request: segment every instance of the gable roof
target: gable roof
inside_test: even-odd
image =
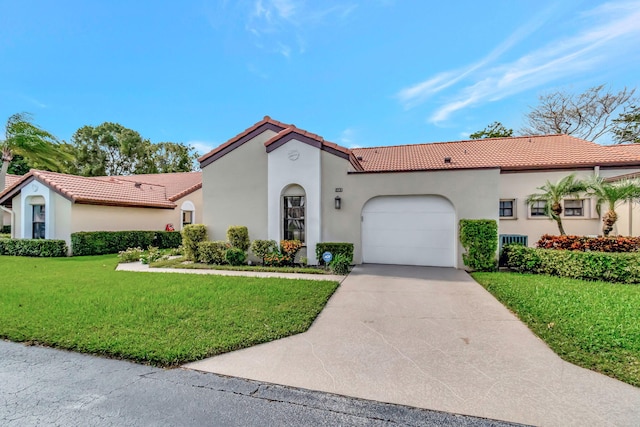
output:
[[[198,159],[204,167],[268,129],[274,131],[275,135],[265,142],[266,151],[271,152],[292,139],[296,139],[348,160],[356,172],[395,172],[464,169],[498,168],[504,171],[586,168],[598,166],[640,166],[640,144],[604,146],[568,135],[543,135],[427,143],[418,144],[349,149],[328,141],[319,135],[308,132],[293,125],[280,122],[265,116],[265,118]]]
[[[23,177],[19,175],[7,174],[6,173],[5,180],[5,184],[4,188],[6,188],[12,185],[19,180],[19,179]],[[1,190],[5,190],[4,189],[0,189],[0,191],[1,193]]]
[[[171,209],[176,207],[175,201],[202,187],[202,176],[200,172],[104,177],[86,177],[36,170],[32,170],[0,193],[0,204],[10,201],[23,187],[34,180],[43,183],[58,193],[75,203],[112,206],[160,208]]]
[[[629,165],[640,166],[640,150],[625,148],[621,146],[604,146],[567,135],[545,135],[502,138],[496,138],[410,145],[351,149],[366,172],[388,172],[459,169],[499,168],[504,171],[569,168],[603,166],[618,166]]]

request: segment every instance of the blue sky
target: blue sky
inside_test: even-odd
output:
[[[328,140],[350,147],[393,145],[462,139],[496,120],[518,131],[523,117],[541,94],[558,88],[576,92],[604,83],[615,89],[638,86],[640,71],[640,1],[559,1],[529,0],[431,2],[422,0],[304,0],[132,1],[0,0],[0,122],[15,112],[31,112],[38,124],[66,141],[79,127],[113,121],[133,129],[155,142],[166,141],[190,143],[203,152],[222,143],[267,115],[321,135]]]

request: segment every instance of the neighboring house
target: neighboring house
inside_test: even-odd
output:
[[[544,233],[557,233],[556,224],[541,214],[543,205],[526,206],[525,199],[547,180],[554,182],[574,171],[582,178],[597,173],[604,177],[640,172],[640,153],[635,146],[604,146],[564,135],[499,138],[440,143],[349,149],[327,141],[320,136],[267,117],[200,158],[203,180],[203,223],[208,226],[210,239],[223,240],[230,224],[248,226],[251,239],[300,239],[305,243],[310,264],[316,264],[315,247],[318,242],[351,242],[355,244],[354,262],[464,267],[458,236],[459,219],[494,219],[499,222],[499,233],[527,235],[530,246]],[[602,224],[590,199],[564,200],[566,232],[574,234],[598,234]]]
[[[0,206],[0,230],[5,226],[9,226],[11,223],[11,215],[10,211],[1,209]],[[5,178],[5,187],[0,190],[0,192],[6,188],[12,185],[22,177],[18,175],[7,174]]]
[[[202,222],[202,177],[200,172],[104,177],[84,177],[36,170],[32,171],[16,180],[0,193],[0,205],[12,212],[12,238],[33,238],[64,239],[69,245],[71,233],[82,231],[154,230],[163,230],[171,223],[176,230],[180,230],[183,224]]]

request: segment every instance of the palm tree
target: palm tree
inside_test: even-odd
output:
[[[562,199],[570,197],[577,198],[580,194],[586,190],[586,185],[580,180],[576,179],[575,174],[572,174],[563,178],[555,184],[547,180],[544,186],[536,188],[542,192],[529,195],[526,200],[527,205],[532,205],[536,202],[541,201],[545,201],[545,214],[551,219],[555,220],[561,235],[566,235],[562,222],[561,215],[563,210],[562,205]]]
[[[602,177],[594,176],[587,184],[589,195],[595,197],[596,201],[596,209],[598,214],[601,215],[601,209],[603,204],[607,205],[607,211],[603,217],[603,235],[608,236],[611,232],[618,218],[615,208],[622,203],[629,202],[633,199],[640,197],[640,183],[638,180],[626,179],[615,182],[606,182]]]
[[[0,147],[2,164],[0,168],[0,191],[4,190],[7,171],[14,155],[19,155],[43,168],[56,171],[60,170],[62,160],[69,155],[61,152],[58,148],[58,141],[53,135],[32,123],[31,115],[24,113],[18,113],[10,116],[6,123],[5,132],[5,139],[0,141]]]

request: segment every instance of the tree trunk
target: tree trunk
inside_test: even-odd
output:
[[[604,215],[603,220],[603,234],[606,238],[607,237],[613,229],[614,224],[617,222],[617,215],[615,211],[611,210],[610,210]]]
[[[10,161],[6,160],[3,159],[2,164],[0,168],[0,193],[5,189],[6,177]]]
[[[565,230],[564,230],[562,222],[560,217],[556,217],[555,219],[556,221],[561,235],[566,235]]]

